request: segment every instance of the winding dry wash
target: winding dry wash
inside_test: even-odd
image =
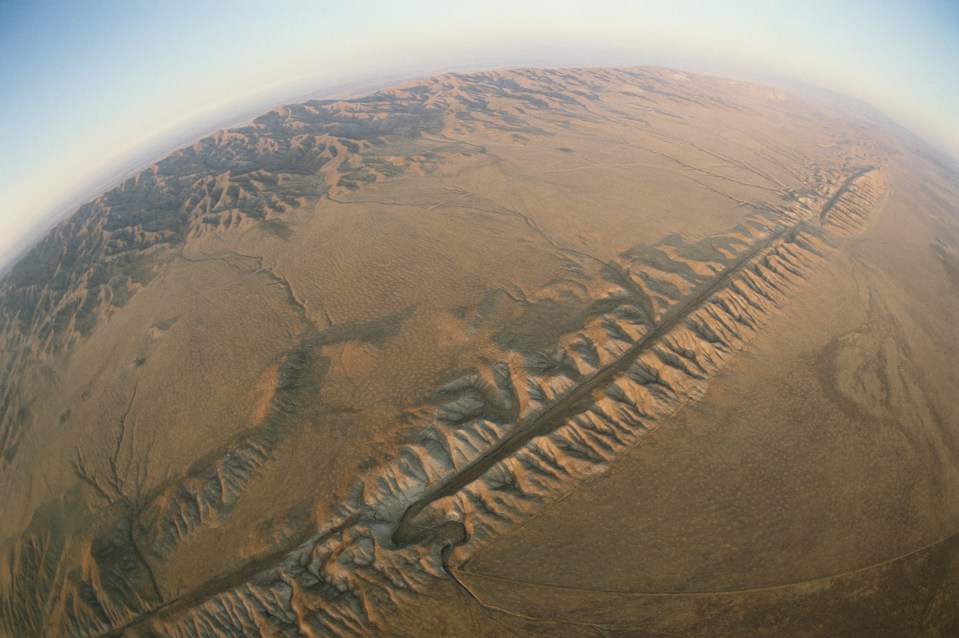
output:
[[[942,636],[959,629],[959,407],[952,391],[958,382],[959,171],[895,126],[840,103],[808,102],[773,89],[663,69],[522,70],[438,76],[354,100],[286,106],[180,150],[78,210],[0,282],[0,492],[8,515],[1,520],[0,634],[14,636],[535,635]]]

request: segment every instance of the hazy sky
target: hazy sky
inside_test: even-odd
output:
[[[810,0],[778,1],[588,0],[584,1],[456,0],[216,1],[0,0],[0,265],[23,247],[23,236],[64,211],[66,201],[85,195],[144,149],[172,141],[259,109],[340,83],[393,74],[424,74],[462,65],[560,64],[564,65],[657,64],[730,75],[734,69],[790,77],[862,98],[929,140],[959,157],[959,0]]]

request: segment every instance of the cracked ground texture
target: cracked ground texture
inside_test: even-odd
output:
[[[954,164],[888,123],[838,104],[808,101],[765,87],[653,68],[501,71],[425,78],[359,99],[289,105],[181,149],[80,208],[0,281],[0,636],[548,635],[553,636],[950,636],[959,632],[959,366],[959,217],[959,177]]]

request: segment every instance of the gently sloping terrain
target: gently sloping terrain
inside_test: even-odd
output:
[[[807,104],[770,89],[657,69],[490,72],[436,77],[349,102],[315,102],[278,109],[244,128],[218,133],[169,157],[81,210],[3,281],[4,451],[0,489],[13,514],[3,523],[5,566],[0,572],[0,627],[10,635],[277,635],[578,633],[637,630],[655,615],[658,631],[721,633],[735,628],[771,598],[758,597],[726,615],[695,602],[660,610],[638,602],[620,617],[604,602],[581,621],[551,603],[554,589],[627,592],[724,590],[798,581],[773,565],[723,571],[724,549],[701,546],[720,568],[672,584],[656,578],[670,563],[641,560],[658,528],[629,519],[670,509],[635,500],[630,475],[674,458],[648,443],[675,437],[691,410],[713,410],[714,435],[724,441],[719,423],[780,391],[756,382],[756,402],[728,389],[756,344],[773,362],[790,330],[822,348],[834,333],[799,326],[794,304],[822,304],[838,322],[851,322],[859,306],[841,288],[819,285],[845,268],[872,283],[854,298],[882,298],[884,286],[934,287],[948,279],[948,253],[956,228],[941,203],[956,199],[954,182],[929,182],[937,196],[910,200],[918,184],[903,167],[919,151],[851,112]],[[923,501],[918,510],[954,512],[950,435],[934,423],[949,423],[948,380],[914,383],[935,358],[902,354],[895,368],[867,363],[874,349],[885,363],[922,343],[909,330],[862,329],[834,343],[823,369],[842,404],[869,411],[871,391],[882,398],[879,418],[931,428],[940,496]],[[896,546],[911,557],[929,537],[877,524],[872,553]],[[957,347],[944,322],[957,300],[940,295],[925,319],[945,357]],[[113,260],[150,273],[100,285],[91,273]],[[875,254],[900,255],[904,284],[881,279]],[[675,521],[699,511],[695,494],[679,486]],[[873,597],[848,599],[865,609],[884,605],[893,589],[887,576]],[[621,505],[597,491],[607,476],[623,477]],[[875,303],[876,326],[885,326],[908,305]],[[828,613],[838,627],[855,627],[855,615],[839,600]],[[909,257],[929,253],[942,273],[917,285],[927,263]],[[170,219],[162,239],[143,235],[152,218]],[[704,448],[677,439],[684,468]],[[856,563],[840,535],[827,541],[835,556]],[[602,507],[613,507],[624,523],[604,533]],[[755,631],[806,631],[791,621],[756,625]],[[940,610],[952,590],[945,584],[926,600]],[[914,466],[904,457],[902,467],[867,469],[894,478]],[[694,489],[703,477],[690,469],[676,480]],[[915,221],[894,251],[894,226]],[[920,529],[954,532],[952,517]],[[838,464],[821,471],[827,482],[845,477]],[[731,513],[738,507],[735,492],[717,499]],[[925,449],[912,428],[903,449]],[[950,621],[941,614],[928,617],[929,632]],[[81,322],[72,307],[90,307],[92,320]],[[633,528],[648,535],[646,543],[630,543]],[[69,241],[88,247],[68,259]],[[775,499],[775,479],[761,496]]]

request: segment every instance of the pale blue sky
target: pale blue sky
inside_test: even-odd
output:
[[[864,99],[930,141],[959,157],[959,0],[818,0],[774,1],[593,0],[585,1],[415,0],[263,1],[141,0],[31,1],[0,0],[0,265],[23,247],[23,237],[62,213],[66,202],[86,195],[148,148],[163,148],[210,127],[326,87],[375,76],[430,73],[457,66],[655,64],[730,75],[759,73],[790,77]]]

